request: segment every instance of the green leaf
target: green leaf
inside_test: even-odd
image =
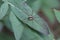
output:
[[[36,14],[34,14],[33,17],[34,17],[34,21],[38,24],[42,26],[40,27],[42,27],[44,31],[41,30],[40,32],[45,35],[48,35],[49,33],[49,28],[48,30],[49,27],[43,18],[40,17]]]
[[[35,20],[30,21],[28,20],[29,15],[26,14],[26,13],[24,13],[23,11],[15,7],[11,6],[11,8],[14,13],[22,22],[30,26],[31,28],[33,28],[34,30],[37,30],[39,32],[45,34],[46,35],[48,33],[48,30],[47,29],[48,29],[48,27],[46,27],[47,25],[46,26],[42,26],[43,24],[42,25],[38,23],[39,21],[38,20],[35,21]],[[40,23],[42,22],[41,18],[35,13],[32,15],[34,19],[36,18],[40,20]],[[38,17],[35,17],[37,15]],[[34,14],[35,16],[33,16]],[[29,14],[29,13],[28,14]],[[34,17],[35,17],[35,18]],[[43,20],[44,21],[44,20]],[[36,21],[37,21],[37,22]],[[43,22],[44,23],[44,22]],[[45,27],[46,27],[46,28]],[[43,31],[42,31],[43,30]],[[45,33],[44,33],[45,32]]]
[[[58,21],[60,22],[60,11],[59,11],[55,9],[54,8],[55,15]]]
[[[41,34],[39,35],[37,35],[39,34],[29,28],[28,26],[24,25],[25,26],[23,34],[21,38],[21,40],[44,40],[44,37],[43,39]]]
[[[15,40],[20,40],[21,39],[21,40],[40,40],[40,39],[43,40],[43,39],[45,40],[45,38],[44,37],[46,37],[46,40],[47,40],[47,38],[50,32],[49,31],[47,23],[41,17],[38,16],[35,11],[38,11],[41,5],[39,3],[41,2],[41,0],[35,0],[35,2],[34,3],[32,2],[33,4],[30,7],[29,4],[26,3],[26,0],[19,0],[17,1],[17,0],[3,0],[4,1],[4,3],[6,3],[9,4],[9,6],[11,9],[10,9],[10,12],[8,14],[9,14],[8,16],[6,15],[6,16],[4,16],[4,19],[3,19],[7,27],[9,28],[12,28],[10,30],[12,30],[13,33],[14,33],[14,36],[15,36]],[[31,15],[32,16],[33,20],[31,20],[29,19]],[[5,14],[7,11],[4,12]],[[39,33],[40,35],[37,34]],[[6,8],[4,10],[6,10]],[[26,26],[24,24],[26,24]],[[42,35],[44,35],[44,37]],[[37,4],[35,5],[35,4]],[[28,26],[26,27],[26,26]],[[27,28],[27,27],[29,27]],[[31,34],[29,35],[29,34]],[[35,36],[37,36],[35,37]],[[39,4],[39,5],[38,4]],[[36,6],[37,5],[37,6]],[[7,7],[8,8],[8,7]],[[26,28],[26,29],[25,29]],[[41,33],[41,34],[40,33]],[[41,35],[42,34],[42,35]],[[41,37],[40,37],[41,36]],[[47,37],[46,36],[47,36]],[[27,38],[27,39],[26,39]],[[49,40],[49,39],[48,40]]]
[[[50,33],[50,34],[46,36],[44,36],[41,34],[37,35],[39,34],[35,31],[30,29],[28,26],[24,25],[25,26],[23,34],[21,38],[21,40],[53,40],[54,38],[54,37],[51,31],[49,29]]]
[[[28,0],[6,0],[9,2],[13,4],[20,4],[27,1]]]
[[[12,29],[11,25],[12,27],[9,17],[11,10],[9,5],[9,7],[5,17],[4,16],[3,21],[6,27],[12,32],[13,32]]]
[[[0,20],[3,19],[4,15],[5,16],[8,9],[8,3],[6,1],[5,3],[1,5],[0,10]]]
[[[12,11],[10,15],[10,19],[12,26],[12,27],[16,40],[20,40],[21,37],[23,32],[24,28],[23,24],[19,21],[13,13]]]
[[[28,0],[17,0],[19,1],[15,0],[7,0],[9,4],[12,4],[10,5],[15,6],[21,9],[23,6],[21,5],[27,1]],[[25,7],[25,6],[24,5],[24,7]]]

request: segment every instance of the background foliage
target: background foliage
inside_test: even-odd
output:
[[[58,8],[59,10],[58,6],[59,8],[59,1],[57,0],[0,0],[0,40],[52,40],[55,38],[53,37],[58,38],[59,36],[58,34],[59,32],[58,33],[59,29],[58,29],[60,25],[60,14],[59,16],[60,12],[60,11],[56,10]],[[50,29],[51,27],[51,31]]]

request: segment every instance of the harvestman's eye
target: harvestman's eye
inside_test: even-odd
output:
[[[34,19],[33,16],[29,16],[28,19],[29,20],[33,20]]]

